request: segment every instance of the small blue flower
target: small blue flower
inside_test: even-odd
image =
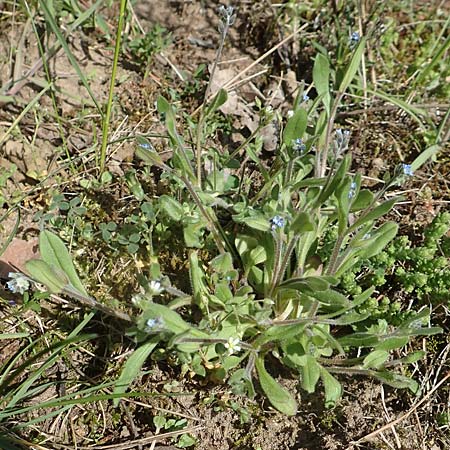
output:
[[[303,102],[307,102],[310,98],[307,94],[303,94],[303,98],[302,96]]]
[[[350,199],[354,197],[356,192],[357,185],[355,181],[351,182],[348,194],[348,198]]]
[[[293,141],[292,146],[293,150],[301,154],[306,150],[306,146],[301,138],[298,138]]]
[[[409,164],[402,164],[402,166],[403,174],[407,176],[413,176],[414,172],[413,173],[412,166]]]
[[[285,223],[285,221],[281,216],[277,215],[270,220],[271,226],[271,228],[273,231],[277,229],[277,228],[281,228],[284,227]]]
[[[350,42],[350,43],[354,45],[354,44],[358,43],[360,39],[360,35],[359,32],[355,31],[351,33]]]
[[[410,323],[409,327],[414,329],[418,329],[422,328],[423,324],[421,319],[417,319]]]
[[[154,318],[147,319],[145,331],[148,333],[155,333],[163,330],[164,328],[164,322],[162,318],[161,317],[158,317]]]
[[[350,131],[348,130],[342,130],[341,128],[337,128],[336,131],[337,138],[342,140],[346,138],[349,138],[350,134]]]
[[[345,148],[348,144],[350,137],[350,131],[348,130],[342,130],[341,128],[337,128],[335,133],[337,146],[341,149]]]
[[[229,27],[230,26],[234,23],[236,16],[234,13],[234,7],[230,6],[226,7],[222,4],[219,8],[219,13],[221,17],[222,21],[219,25],[219,32],[223,33],[225,26]]]
[[[153,148],[151,144],[146,142],[144,142],[139,144],[140,147],[146,150],[151,150]]]

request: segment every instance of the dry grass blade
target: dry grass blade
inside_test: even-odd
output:
[[[396,419],[392,421],[378,429],[355,441],[351,442],[352,445],[355,445],[372,440],[376,436],[400,423],[407,418],[423,404],[432,396],[434,392],[442,386],[450,377],[450,371],[443,378],[433,389],[416,404],[405,413]]]
[[[202,430],[205,426],[199,425],[187,428],[180,430],[165,433],[154,436],[150,436],[120,444],[96,446],[77,446],[76,450],[126,450],[143,445],[150,444],[155,441],[160,441],[164,439],[171,438],[181,435],[181,434],[192,433]],[[74,447],[56,443],[52,443],[54,448],[73,450]],[[155,450],[166,448],[176,448],[178,447],[156,446]],[[39,450],[47,450],[43,447],[40,447]]]
[[[233,84],[254,67],[258,64],[265,59],[279,48],[288,42],[298,34],[307,28],[307,24],[303,26],[289,35],[253,62],[225,84],[223,87],[225,89],[229,89]]]

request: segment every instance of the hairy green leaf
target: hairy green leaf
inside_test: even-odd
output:
[[[27,270],[33,279],[42,284],[46,286],[51,293],[60,293],[67,285],[69,280],[61,271],[51,266],[44,261],[37,259],[26,261],[25,266]]]
[[[220,89],[216,94],[211,102],[208,106],[205,111],[205,117],[207,117],[211,114],[216,111],[227,101],[228,97],[227,91],[224,89]]]
[[[315,358],[311,355],[305,355],[305,365],[301,369],[301,380],[302,388],[309,393],[314,393],[316,385],[320,377],[321,371],[320,366]]]
[[[305,212],[299,212],[295,217],[290,226],[290,230],[295,233],[302,233],[316,230],[315,229],[315,226],[309,214]]]
[[[389,356],[389,352],[384,350],[374,350],[365,357],[363,361],[363,366],[366,368],[379,368],[383,366],[383,365],[387,360]]]
[[[162,195],[159,200],[161,207],[172,220],[176,221],[180,221],[184,215],[183,210],[183,206],[176,200],[174,198],[167,195]]]
[[[341,94],[345,92],[352,81],[361,63],[361,60],[363,53],[365,45],[365,39],[363,36],[360,40],[357,46],[354,51],[352,58],[348,66],[341,82],[338,89]]]
[[[386,215],[395,205],[397,203],[403,198],[401,197],[396,197],[386,201],[382,203],[366,213],[362,212],[360,216],[354,223],[351,227],[348,228],[347,232],[348,234],[352,232],[365,223],[376,220],[382,216]]]
[[[50,267],[53,266],[66,274],[69,281],[72,286],[81,293],[87,296],[87,292],[77,274],[70,255],[63,242],[58,236],[48,231],[41,231],[39,239],[39,247],[42,258]]]
[[[285,281],[280,284],[279,287],[285,289],[293,289],[301,291],[311,292],[318,291],[325,291],[330,288],[330,284],[336,284],[337,280],[335,278],[327,276],[311,276],[305,277],[292,278]]]
[[[321,371],[320,375],[325,389],[325,407],[334,407],[337,401],[341,398],[342,392],[342,387],[336,378],[327,371],[324,367],[320,366],[320,371]]]
[[[264,361],[262,357],[257,357],[255,363],[256,368],[258,375],[259,381],[262,389],[269,400],[274,407],[281,412],[287,415],[292,416],[297,413],[297,404],[293,396],[270,375],[266,370],[264,366]]]
[[[361,259],[368,259],[376,255],[382,251],[386,246],[397,234],[398,228],[398,224],[391,222],[385,222],[379,229],[375,231],[371,237],[367,239],[365,245],[361,249],[358,255]]]
[[[408,388],[414,393],[418,392],[419,387],[418,383],[414,380],[408,377],[399,374],[395,372],[381,371],[371,371],[370,374],[382,382],[391,386],[395,388],[400,389]]]
[[[329,60],[324,54],[320,53],[316,56],[313,68],[313,79],[315,87],[319,97],[321,97],[329,116],[331,107],[331,98],[329,90],[330,76],[330,69]]]
[[[374,198],[374,195],[370,190],[366,189],[361,189],[352,203],[350,209],[351,212],[354,212],[362,210],[367,208],[372,202]]]
[[[303,108],[299,108],[289,119],[284,130],[283,135],[283,143],[287,146],[291,146],[293,142],[298,138],[302,138],[307,126],[307,112]]]
[[[170,170],[168,166],[165,165],[161,157],[156,151],[150,142],[144,137],[140,136],[136,138],[138,146],[135,152],[136,156],[143,160],[147,165],[152,166],[154,165],[161,168],[165,168],[166,170]]]

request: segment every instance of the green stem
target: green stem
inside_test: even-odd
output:
[[[221,237],[221,233],[217,230],[216,223],[203,205],[195,190],[190,181],[183,175],[179,176],[183,182],[190,193],[193,199],[200,211],[203,216],[207,220],[209,229],[213,235],[215,241],[220,253],[224,253],[225,249],[223,245]]]
[[[338,237],[333,248],[332,254],[330,258],[330,261],[328,267],[326,271],[326,275],[334,275],[336,267],[336,262],[338,258],[341,247],[346,235],[346,233],[341,234],[343,235],[338,236]]]
[[[340,102],[343,96],[343,92],[338,92],[332,108],[328,122],[327,127],[325,142],[322,152],[317,152],[316,165],[316,177],[323,177],[325,173],[328,153],[329,148],[334,124],[337,111]]]
[[[269,291],[269,297],[273,294],[274,288],[276,281],[277,274],[279,270],[281,259],[282,246],[281,237],[276,235],[276,231],[273,235],[275,244],[275,258],[273,268],[273,275]]]
[[[202,163],[201,159],[202,151],[202,144],[203,130],[205,119],[204,109],[205,105],[208,100],[209,93],[211,89],[212,82],[217,66],[222,54],[224,44],[230,25],[229,21],[225,21],[221,36],[220,42],[210,75],[204,97],[201,109],[200,117],[197,126],[196,150],[197,168],[197,184],[199,188],[202,186]]]
[[[284,254],[283,258],[276,268],[274,268],[274,275],[270,291],[269,296],[273,295],[273,293],[276,288],[281,281],[290,259],[292,253],[298,240],[298,236],[294,236],[290,241],[288,245]]]
[[[204,108],[202,107],[199,120],[197,126],[196,147],[197,169],[197,185],[200,189],[202,186],[202,157],[201,159],[202,153],[202,142],[204,122]]]
[[[113,63],[110,84],[106,113],[103,120],[102,129],[102,142],[100,154],[100,176],[102,175],[105,169],[106,151],[108,140],[108,134],[109,130],[111,113],[112,110],[113,96],[116,76],[121,43],[122,32],[123,28],[125,12],[127,3],[127,0],[121,0],[120,5],[119,19],[117,29]]]

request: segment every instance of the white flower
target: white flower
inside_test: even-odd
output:
[[[225,348],[227,348],[229,356],[230,355],[231,355],[240,351],[241,351],[240,341],[238,338],[230,337],[226,343],[224,344]]]
[[[29,281],[27,277],[21,273],[14,272],[10,272],[8,275],[11,279],[7,283],[8,288],[11,292],[23,294],[25,292],[29,289],[30,285]]]
[[[157,295],[161,293],[164,289],[162,286],[160,281],[156,280],[151,280],[148,286],[148,290],[151,295]]]
[[[131,301],[133,304],[133,305],[142,309],[143,302],[144,302],[147,300],[144,294],[142,293],[137,293],[132,296]]]

